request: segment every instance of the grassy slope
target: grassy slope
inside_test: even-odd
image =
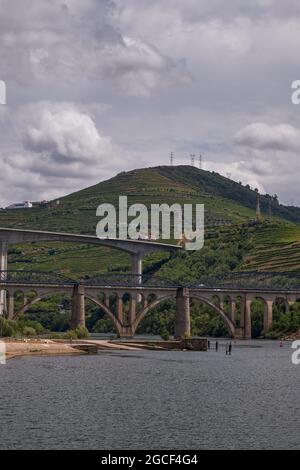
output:
[[[285,224],[279,224],[277,225],[265,225],[260,227],[253,235],[253,248],[252,248],[244,261],[243,268],[262,271],[291,271],[300,270],[300,226],[288,226]]]
[[[100,203],[109,202],[117,205],[119,195],[128,195],[128,203],[141,202],[148,206],[152,203],[205,203],[206,226],[228,223],[235,224],[244,223],[254,218],[256,193],[224,177],[188,166],[180,167],[161,167],[138,170],[120,174],[109,180],[61,198],[59,207],[53,204],[52,208],[0,212],[0,226],[94,234],[97,222],[96,209]],[[212,249],[222,259],[226,255],[226,261],[218,262],[209,269],[213,271],[226,268],[229,254],[235,261],[230,269],[295,269],[300,266],[300,260],[297,253],[297,245],[291,245],[299,240],[300,229],[291,222],[300,222],[300,209],[275,205],[273,209],[275,226],[266,225],[256,228],[244,228],[242,238],[250,240],[246,250],[242,247],[238,248],[240,233],[236,227],[212,228],[207,230],[206,246],[209,254]],[[130,269],[130,258],[121,252],[81,245],[53,243],[15,246],[10,255],[10,269],[59,270],[78,278],[109,270]],[[187,278],[198,276],[201,272],[205,250],[201,253],[191,253],[179,260],[172,260],[164,267],[168,275],[173,264],[179,263],[182,277],[185,272]],[[159,260],[157,255],[148,257],[145,264],[146,269]],[[267,209],[266,201],[262,197],[262,209]],[[223,251],[218,249],[218,242]]]

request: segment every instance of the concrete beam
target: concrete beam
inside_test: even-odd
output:
[[[139,254],[142,256],[147,253],[164,251],[165,252],[173,252],[183,249],[179,246],[140,240],[103,239],[100,239],[95,236],[65,233],[58,233],[54,232],[20,229],[0,228],[0,242],[6,242],[9,244],[15,244],[31,242],[36,242],[53,241],[92,244],[119,250],[132,254]]]

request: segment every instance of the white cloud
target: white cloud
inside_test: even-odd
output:
[[[57,107],[50,104],[50,102],[31,107],[31,118],[33,122],[29,122],[25,128],[23,142],[26,150],[49,156],[51,159],[56,161],[57,165],[64,162],[81,161],[88,164],[89,162],[100,161],[104,163],[105,158],[109,157],[112,152],[112,148],[110,139],[101,135],[97,129],[95,123],[88,114],[79,111],[73,106],[66,104],[61,104]],[[22,112],[28,113],[28,108]]]
[[[288,124],[271,125],[261,122],[253,123],[245,127],[238,132],[235,138],[235,142],[239,145],[253,149],[266,150],[293,151],[299,151],[300,147],[300,130]]]
[[[73,191],[98,182],[103,179],[110,176],[119,169],[123,158],[127,158],[127,166],[132,164],[131,156],[127,155],[106,136],[101,133],[90,115],[72,103],[59,103],[39,102],[37,103],[21,107],[13,112],[14,118],[13,125],[16,135],[16,144],[14,150],[4,150],[0,153],[1,163],[1,177],[3,182],[0,188],[1,204],[10,202],[12,198],[23,192],[23,199],[36,199],[42,197],[60,196],[68,191]],[[6,115],[11,118],[12,111]],[[10,189],[14,188],[13,195]]]
[[[297,51],[300,31],[300,5],[298,0],[232,0],[225,5],[223,0],[106,0],[0,0],[0,34],[1,80],[7,81],[7,107],[0,109],[1,142],[0,147],[1,171],[0,199],[12,198],[11,186],[15,183],[14,197],[21,199],[49,197],[87,186],[119,171],[137,166],[167,164],[170,151],[174,151],[176,163],[187,163],[189,153],[202,152],[207,167],[278,194],[285,200],[298,198],[298,184],[286,184],[295,180],[298,163],[300,108],[291,104],[291,82],[299,78],[299,63]]]

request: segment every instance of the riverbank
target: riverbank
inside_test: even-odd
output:
[[[6,358],[9,359],[22,356],[43,355],[49,356],[56,355],[74,355],[91,353],[92,349],[100,351],[102,350],[111,351],[128,351],[151,350],[181,350],[185,349],[196,350],[207,350],[207,343],[206,339],[194,339],[178,341],[165,341],[161,340],[145,341],[132,340],[124,342],[114,340],[114,341],[102,339],[68,340],[58,340],[31,338],[22,338],[18,339],[6,338],[3,340],[6,345]]]
[[[23,356],[31,356],[36,355],[40,356],[77,355],[87,354],[89,352],[78,349],[78,345],[94,345],[99,350],[115,350],[136,351],[142,349],[147,349],[147,346],[139,347],[132,344],[128,345],[119,343],[114,343],[108,340],[76,340],[71,342],[66,340],[34,339],[31,338],[17,339],[6,338],[2,340],[6,346],[6,359],[10,359]]]
[[[50,340],[28,339],[6,339],[4,340],[6,347],[6,359],[10,359],[23,356],[41,355],[45,355],[49,356],[54,355],[74,355],[83,354],[85,353],[74,348],[70,344],[66,343],[58,342]]]

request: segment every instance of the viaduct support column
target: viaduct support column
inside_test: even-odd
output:
[[[74,288],[72,300],[72,306],[71,325],[71,329],[75,329],[81,326],[85,326],[85,305],[84,286],[79,285],[75,285]]]
[[[7,246],[8,246],[7,242],[0,242],[0,271],[7,271],[7,253],[8,249]],[[0,315],[3,315],[7,307],[6,302],[6,291],[2,290],[0,290]]]
[[[265,300],[264,313],[264,323],[263,327],[264,331],[268,330],[272,325],[273,319],[273,300],[271,299],[267,300]]]
[[[244,339],[251,339],[252,337],[252,333],[251,314],[251,307],[252,299],[248,299],[246,296],[245,303],[245,309],[244,322],[245,320],[244,327]]]
[[[139,253],[132,255],[132,271],[135,276],[138,285],[142,283],[142,255]]]
[[[190,336],[190,311],[189,296],[189,292],[188,288],[178,288],[176,296],[176,311],[175,326],[174,335],[175,339],[180,339],[185,337]]]
[[[141,253],[137,253],[133,255],[132,256],[132,270],[137,287],[138,286],[142,284],[142,255]],[[139,293],[137,296],[137,302],[140,302],[141,300],[141,296]]]

